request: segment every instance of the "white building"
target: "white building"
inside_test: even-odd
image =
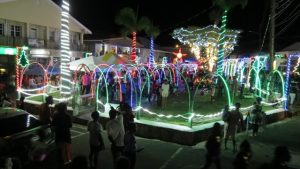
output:
[[[46,64],[54,58],[60,58],[60,40],[61,18],[61,8],[51,0],[0,0],[0,46],[10,47],[25,46],[29,47],[28,55],[31,56],[30,59],[34,59],[43,64]],[[70,40],[71,56],[74,58],[79,58],[83,56],[82,52],[84,48],[83,41],[84,34],[91,34],[91,31],[70,15],[69,23],[70,33]],[[14,56],[1,56],[0,64],[0,68],[6,65],[14,66],[15,62]],[[10,72],[9,75],[14,74],[14,72]],[[70,5],[72,10],[72,2]],[[4,68],[9,70],[9,67]]]
[[[129,61],[130,60],[129,58],[131,53],[132,45],[132,39],[127,37],[119,37],[115,38],[103,39],[88,40],[84,40],[85,43],[90,51],[93,51],[94,56],[98,57],[103,55],[107,53],[112,53],[116,54],[112,57],[127,57]],[[136,48],[136,52],[140,63],[144,63],[148,62],[148,58],[150,53],[150,42],[147,38],[137,37]],[[154,44],[154,50],[155,62],[160,63],[163,57],[170,56],[172,55],[172,52],[164,50],[160,50],[158,45]],[[110,64],[112,63],[108,62],[106,63]]]

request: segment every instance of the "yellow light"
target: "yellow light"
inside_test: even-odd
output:
[[[182,57],[182,53],[178,53],[177,56],[177,58],[181,59]]]
[[[277,68],[276,67],[276,60],[274,60],[273,63],[273,69]]]

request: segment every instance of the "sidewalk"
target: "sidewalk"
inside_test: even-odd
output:
[[[237,141],[238,144],[242,142],[242,140],[246,139],[250,142],[252,147],[253,155],[251,162],[251,166],[249,166],[249,169],[255,169],[263,163],[270,162],[273,157],[274,148],[279,145],[283,145],[288,147],[292,156],[289,166],[295,168],[300,168],[300,116],[293,116],[295,117],[288,118],[278,122],[267,125],[265,128],[260,128],[260,132],[259,132],[258,136],[254,137],[250,136],[250,131],[249,135],[245,132],[238,134]],[[222,155],[223,159],[229,158],[231,163],[234,158],[236,154],[233,154],[231,145],[232,143],[228,141],[230,148],[229,150],[222,150]],[[232,166],[232,165],[225,161],[226,166]]]

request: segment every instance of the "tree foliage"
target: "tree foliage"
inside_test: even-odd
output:
[[[149,25],[148,18],[144,16],[140,18],[138,18],[138,15],[132,8],[126,7],[122,9],[121,9],[119,13],[117,14],[115,18],[115,22],[116,24],[121,26],[121,34],[124,36],[126,36],[133,32],[142,31],[148,29]]]
[[[216,5],[220,7],[221,9],[225,10],[229,10],[237,6],[241,6],[243,8],[247,5],[248,1],[249,0],[213,0],[214,5]]]

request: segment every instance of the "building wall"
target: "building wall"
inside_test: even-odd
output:
[[[61,15],[60,17],[61,12],[60,8],[54,6],[54,2],[50,0],[17,0],[13,1],[4,3],[0,3],[0,17],[3,18],[10,20],[13,20],[21,22],[28,23],[50,27],[60,28],[61,23],[60,18],[61,20]],[[69,26],[71,31],[76,32],[83,32],[83,30],[75,20],[75,19],[71,17]],[[71,5],[71,11],[72,9],[72,3]]]

